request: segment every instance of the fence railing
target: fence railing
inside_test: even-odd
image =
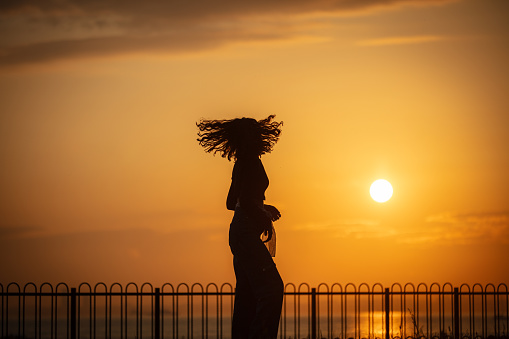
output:
[[[157,288],[147,282],[141,286],[131,283],[123,287],[119,284],[106,285],[102,282],[93,286],[85,282],[74,288],[62,283],[55,286],[45,283],[38,287],[32,283],[21,286],[15,283],[0,285],[1,310],[0,338],[35,338],[106,339],[151,338],[155,339],[174,338],[230,338],[231,320],[233,312],[234,288],[228,283],[222,285],[180,284],[175,287],[169,283]],[[450,284],[407,284],[403,285],[396,283],[387,288],[378,283],[372,286],[365,284],[330,285],[320,284],[315,289],[306,284],[286,284],[279,334],[279,338],[331,338],[352,339],[377,338],[386,339],[397,338],[464,339],[489,338],[507,338],[509,326],[509,295],[507,284],[483,286],[479,284],[454,287]]]

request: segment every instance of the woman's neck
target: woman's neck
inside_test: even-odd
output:
[[[255,160],[260,158],[260,156],[256,154],[252,153],[246,153],[242,154],[238,154],[236,158],[238,159],[236,160]]]

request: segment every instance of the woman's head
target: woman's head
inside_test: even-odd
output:
[[[199,129],[198,136],[199,144],[204,147],[206,152],[220,153],[221,157],[225,157],[229,160],[232,158],[236,159],[245,156],[259,156],[266,153],[270,153],[274,145],[278,140],[280,135],[282,122],[271,121],[275,116],[271,114],[268,118],[257,121],[251,118],[240,118],[228,120],[201,120],[197,125]]]

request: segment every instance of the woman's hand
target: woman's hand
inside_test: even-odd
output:
[[[272,221],[277,221],[281,216],[281,214],[277,208],[271,205],[264,205],[264,209],[267,211],[270,216]]]

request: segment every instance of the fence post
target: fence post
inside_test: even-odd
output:
[[[76,339],[77,315],[76,313],[77,309],[77,303],[76,301],[77,297],[76,288],[71,288],[71,293],[70,298],[71,296],[70,305],[70,338],[72,339]]]
[[[154,323],[155,330],[154,335],[154,339],[160,339],[160,288],[155,288],[155,292],[154,311],[154,318],[155,316]]]
[[[312,296],[311,305],[311,339],[315,339],[317,338],[316,319],[316,288],[312,288],[312,293],[311,298]]]
[[[386,339],[390,339],[390,303],[389,292],[389,288],[385,288],[385,327],[386,331],[385,336]]]
[[[460,320],[459,301],[459,292],[458,287],[454,288],[454,337],[455,339],[459,339],[460,337],[460,328],[459,324]]]

